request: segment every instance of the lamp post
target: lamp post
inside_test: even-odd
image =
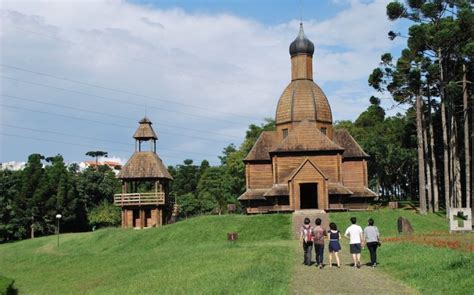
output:
[[[62,217],[62,215],[61,214],[57,214],[56,216],[57,222],[57,245],[59,248],[59,241],[60,225],[60,220]]]

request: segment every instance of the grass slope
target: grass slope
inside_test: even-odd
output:
[[[473,294],[474,286],[474,252],[458,251],[447,248],[438,248],[425,244],[419,244],[403,240],[399,242],[383,242],[377,252],[379,265],[379,269],[415,288],[422,294]],[[336,223],[342,234],[350,223],[350,217],[355,216],[362,227],[366,227],[368,218],[373,218],[381,234],[382,238],[399,236],[397,229],[397,219],[401,216],[409,220],[414,230],[414,237],[427,236],[449,240],[462,240],[467,243],[472,243],[474,234],[472,233],[462,235],[456,234],[451,235],[447,233],[449,228],[447,220],[443,214],[436,214],[420,215],[411,211],[386,209],[378,211],[366,212],[354,212],[334,213],[330,214],[331,221]],[[368,250],[364,249],[362,253],[362,262],[370,261]]]
[[[338,225],[338,229],[344,234],[345,229],[350,225],[350,218],[353,216],[357,218],[357,223],[363,227],[367,226],[367,221],[370,217],[374,219],[374,224],[378,227],[382,237],[393,236],[398,235],[397,220],[400,217],[404,217],[408,219],[412,226],[415,234],[420,233],[426,233],[434,231],[448,231],[448,223],[443,214],[436,214],[420,215],[412,211],[384,209],[385,210],[373,211],[350,212],[330,213],[330,220]]]
[[[56,248],[56,237],[52,236],[19,242],[0,246],[0,268],[4,274],[15,279],[15,285],[21,293],[55,293],[127,294],[150,293],[209,293],[213,294],[236,293],[287,293],[293,262],[292,249],[290,215],[268,215],[266,216],[208,216],[196,218],[161,228],[141,230],[105,229],[90,233],[61,235],[61,246]],[[239,241],[234,244],[226,240],[226,232],[234,231],[239,234]]]

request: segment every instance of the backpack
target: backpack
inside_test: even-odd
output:
[[[308,243],[313,241],[312,229],[310,225],[307,229],[304,225],[303,227],[303,238],[305,243]]]
[[[319,228],[314,231],[316,232],[315,235],[314,240],[316,243],[320,242],[324,240],[324,230],[321,228]]]

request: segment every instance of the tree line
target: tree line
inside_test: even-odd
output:
[[[406,105],[408,109],[405,113],[387,117],[378,97],[370,97],[370,106],[353,121],[340,121],[335,123],[335,128],[346,128],[370,156],[368,162],[369,186],[380,195],[379,201],[408,200],[419,202],[421,213],[436,212],[443,208],[471,206],[473,202],[472,179],[472,94],[474,42],[474,18],[472,8],[468,1],[460,0],[409,0],[406,5],[399,2],[393,2],[387,5],[387,14],[390,20],[406,19],[414,23],[409,29],[408,37],[395,32],[388,32],[391,39],[407,37],[407,46],[396,59],[389,53],[382,55],[380,65],[369,76],[368,83],[377,90],[388,95],[399,105]],[[81,172],[76,164],[66,165],[61,155],[47,157],[37,154],[31,154],[24,170],[18,171],[0,170],[0,242],[51,234],[55,232],[55,214],[63,214],[62,227],[65,231],[86,231],[97,225],[112,225],[120,223],[120,210],[113,206],[113,194],[120,192],[120,183],[108,166],[90,167]],[[170,194],[173,202],[179,206],[180,217],[214,213],[219,214],[227,212],[227,204],[235,204],[239,212],[237,197],[245,191],[245,166],[243,161],[262,131],[275,130],[275,121],[268,119],[260,125],[251,124],[246,132],[245,140],[238,146],[231,144],[224,148],[219,165],[211,167],[206,159],[198,164],[189,159],[184,160],[182,164],[167,167],[174,179],[171,185]],[[88,154],[98,159],[98,151]]]
[[[91,167],[79,172],[79,164],[66,165],[62,156],[45,157],[39,154],[33,154],[28,157],[26,167],[22,170],[16,171],[4,170],[0,171],[0,242],[2,242],[52,234],[56,231],[56,222],[55,217],[59,212],[62,216],[61,223],[62,231],[69,232],[88,231],[94,226],[104,223],[113,225],[120,222],[120,211],[112,206],[113,196],[120,188],[120,183],[111,169],[106,166]]]
[[[369,78],[369,84],[380,92],[389,93],[398,104],[409,105],[414,108],[416,116],[416,133],[418,190],[421,213],[439,211],[443,198],[445,208],[456,207],[470,207],[474,199],[472,188],[472,122],[472,95],[474,40],[474,14],[470,2],[465,0],[408,0],[405,4],[398,2],[389,3],[387,7],[387,16],[392,21],[403,19],[413,22],[408,31],[408,37],[393,31],[389,32],[390,39],[403,37],[407,38],[407,47],[401,51],[400,58],[394,59],[390,53],[382,54],[380,66],[373,71]]]

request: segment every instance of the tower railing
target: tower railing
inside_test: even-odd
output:
[[[114,195],[114,204],[117,206],[131,206],[152,205],[160,205],[165,204],[165,192],[152,192],[150,193],[122,193]]]

